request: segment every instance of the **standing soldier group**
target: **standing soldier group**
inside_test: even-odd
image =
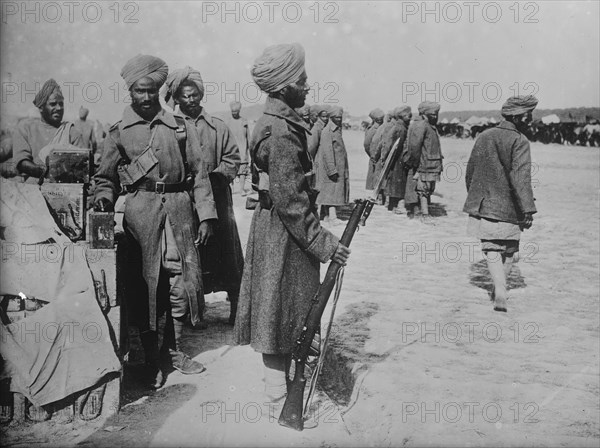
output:
[[[300,44],[269,46],[255,62],[250,73],[258,87],[268,95],[263,114],[249,138],[247,122],[240,117],[240,103],[232,103],[228,124],[209,114],[200,104],[205,92],[201,74],[190,66],[170,72],[165,62],[156,56],[136,55],[120,70],[132,100],[106,137],[100,167],[94,177],[93,203],[95,211],[112,211],[119,194],[125,194],[124,230],[129,252],[127,298],[133,323],[139,328],[151,387],[161,388],[171,367],[185,374],[198,374],[206,369],[182,351],[181,340],[185,322],[201,326],[205,291],[220,288],[228,291],[235,344],[250,344],[263,358],[266,395],[277,404],[286,396],[291,354],[320,281],[320,264],[332,260],[344,266],[351,252],[334,234],[321,225],[317,206],[330,225],[337,224],[336,208],[349,202],[348,157],[342,134],[342,107],[304,106],[308,88],[304,51]],[[483,132],[475,144],[467,170],[468,197],[464,209],[470,216],[470,228],[480,239],[494,282],[495,310],[506,311],[506,277],[517,254],[520,231],[531,226],[535,209],[531,187],[529,142],[522,134],[538,101],[532,97],[510,98],[501,110],[505,120],[496,128]],[[443,168],[440,141],[436,128],[440,104],[425,101],[418,106],[419,116],[413,122],[410,106],[393,108],[386,117],[380,108],[369,113],[373,122],[365,131],[364,148],[369,158],[367,188],[372,190],[388,157],[391,167],[381,200],[388,198],[388,210],[401,214],[399,203],[403,198],[409,217],[419,215],[424,223],[432,224],[428,206]],[[34,99],[42,120],[21,122],[13,135],[14,159],[19,172],[35,181],[45,175],[44,157],[39,153],[54,142],[94,148],[94,143],[85,120],[88,112],[82,109],[78,126],[63,122],[64,102],[58,83],[50,79]],[[231,183],[239,175],[242,194],[249,170],[259,198],[251,223],[245,262],[233,211]],[[175,114],[164,110],[159,101],[159,88],[166,84],[166,101],[174,106]],[[214,275],[208,283],[201,275],[209,270]]]
[[[337,225],[342,222],[337,217],[337,207],[346,205],[349,201],[349,173],[347,152],[342,133],[343,109],[338,106],[315,105],[304,107],[300,112],[306,117],[304,122],[312,123],[308,140],[308,152],[313,160],[314,174],[314,188],[318,192],[317,203],[320,209],[320,218],[330,225]]]
[[[366,188],[373,189],[391,151],[397,142],[397,148],[390,161],[391,167],[381,194],[381,203],[385,204],[387,196],[388,210],[398,214],[403,213],[398,204],[403,198],[409,219],[418,216],[424,224],[433,224],[429,211],[430,199],[443,168],[440,140],[436,127],[440,104],[426,101],[418,105],[419,116],[411,122],[412,113],[410,106],[398,107],[389,111],[385,120],[382,109],[374,109],[369,115],[373,121],[365,130],[364,147],[369,159]]]

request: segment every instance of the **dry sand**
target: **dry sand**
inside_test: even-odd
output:
[[[495,313],[489,299],[490,280],[477,243],[466,235],[466,217],[461,211],[465,197],[464,170],[473,140],[442,139],[446,171],[433,199],[437,226],[427,226],[389,213],[384,207],[376,206],[365,228],[361,228],[353,241],[333,331],[331,355],[322,382],[338,399],[338,408],[321,392],[317,401],[319,426],[299,433],[279,426],[270,415],[261,394],[263,386],[260,357],[247,347],[229,347],[231,328],[225,325],[228,304],[220,300],[208,305],[209,330],[199,332],[187,331],[185,344],[188,351],[207,366],[207,372],[192,378],[174,372],[161,390],[151,394],[130,384],[120,414],[105,421],[68,425],[36,424],[3,430],[3,443],[24,444],[103,446],[596,446],[600,443],[599,308],[599,149],[532,144],[537,209],[533,228],[522,234],[521,259],[510,275],[508,313]],[[344,133],[349,153],[352,198],[363,196],[367,162],[362,147],[362,133],[350,131]],[[244,244],[252,214],[244,209],[242,197],[235,195],[236,214]],[[343,225],[332,229],[341,235]],[[139,350],[131,359],[140,360]]]

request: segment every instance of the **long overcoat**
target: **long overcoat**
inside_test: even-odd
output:
[[[376,162],[373,160],[370,152],[371,148],[371,143],[380,124],[374,121],[365,131],[364,143],[363,143],[365,151],[369,158],[368,164],[368,168],[366,182],[366,190],[372,190],[376,181],[374,174],[376,169]]]
[[[135,320],[138,325],[148,325],[152,329],[156,329],[158,285],[162,259],[161,240],[167,216],[171,225],[177,248],[181,258],[184,294],[190,302],[195,300],[195,309],[201,311],[204,304],[204,297],[199,256],[194,244],[197,235],[198,221],[217,218],[210,181],[204,166],[193,162],[200,160],[194,153],[197,149],[188,130],[186,154],[194,175],[193,199],[188,191],[161,194],[153,192],[137,190],[127,194],[125,203],[124,226],[131,245],[139,249],[138,263],[142,264],[143,290],[136,293]],[[162,110],[150,121],[145,120],[135,113],[131,106],[126,106],[122,120],[115,125],[119,128],[120,141],[128,157],[133,160],[145,150],[151,139],[152,130],[157,129],[151,146],[158,163],[147,172],[146,179],[168,183],[176,183],[185,181],[185,170],[176,136],[178,126],[172,114]],[[95,200],[106,198],[114,203],[121,188],[118,166],[124,162],[112,130],[105,140],[105,148],[99,169],[95,176]],[[194,325],[200,322],[202,312],[195,312],[192,305],[191,321]]]
[[[322,176],[319,171],[323,169],[322,164],[320,161],[320,154],[319,149],[321,142],[321,135],[326,125],[321,119],[317,117],[316,121],[310,130],[310,134],[307,138],[308,152],[313,162],[313,169],[314,175],[311,180],[311,187],[319,191],[321,187],[318,183]]]
[[[193,153],[198,155],[200,159],[192,161],[198,164],[203,163],[208,171],[219,221],[216,222],[214,239],[205,246],[200,247],[205,293],[214,290],[223,290],[229,293],[230,300],[237,300],[243,271],[243,252],[233,208],[232,194],[230,184],[235,178],[241,162],[240,151],[233,134],[223,121],[211,115],[203,109],[199,116],[193,119],[184,115],[189,129],[195,130],[199,143],[200,151]]]
[[[238,309],[234,329],[234,341],[240,345],[250,344],[258,352],[268,354],[287,354],[291,352],[300,333],[312,299],[319,286],[320,278],[319,272],[320,264],[330,260],[339,242],[338,238],[320,226],[314,202],[314,194],[305,175],[312,169],[307,150],[306,132],[309,132],[300,116],[284,102],[268,96],[264,113],[256,124],[251,141],[251,154],[254,161],[253,178],[258,175],[256,171],[260,170],[269,176],[269,191],[259,190],[259,196],[270,198],[271,204],[259,202],[254,212],[250,229]]]
[[[380,143],[385,131],[392,124],[389,122],[385,122],[379,126],[374,135],[371,141],[370,148],[371,160],[374,166],[373,173],[373,188],[375,183],[378,179],[380,175],[382,166],[379,162],[381,157],[381,148]]]
[[[391,162],[391,168],[387,178],[384,191],[389,196],[402,199],[404,195],[406,183],[406,178],[402,162],[400,157],[406,140],[407,130],[406,126],[402,120],[392,120],[391,125],[387,127],[381,139],[380,145],[381,151],[380,163],[382,169],[393,146],[398,139],[400,140],[393,159]]]
[[[324,129],[321,136],[321,142],[317,156],[319,167],[317,171],[317,185],[319,190],[319,194],[316,203],[329,206],[339,206],[348,204],[349,198],[349,173],[347,152],[345,146],[342,134],[342,129],[330,120],[328,124]],[[338,175],[336,180],[332,180],[330,176]]]

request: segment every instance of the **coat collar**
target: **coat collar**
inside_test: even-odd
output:
[[[502,129],[510,130],[519,133],[521,133],[516,127],[513,123],[506,120],[502,120],[496,127]]]
[[[133,109],[130,105],[125,108],[123,115],[122,121],[122,125],[123,129],[134,125],[140,123],[150,123],[150,127],[153,127],[155,123],[160,122],[169,127],[177,130],[178,126],[173,115],[162,108],[150,122],[139,116]]]
[[[298,127],[310,134],[310,131],[304,121],[296,112],[280,99],[269,96],[266,101],[264,113],[267,115],[271,115],[285,120],[294,127]]]
[[[182,113],[178,107],[176,111],[175,115],[182,117],[186,120],[193,121],[195,125],[201,120],[205,121],[209,126],[216,130],[216,126],[213,121],[213,117],[208,113],[204,107],[202,107],[200,114],[194,119]]]

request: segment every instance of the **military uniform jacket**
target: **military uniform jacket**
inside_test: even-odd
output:
[[[443,169],[443,159],[439,135],[435,126],[431,125],[428,121],[421,118],[412,122],[408,130],[408,136],[407,147],[408,159],[406,163],[408,167],[416,168],[418,172],[425,173],[441,173]]]
[[[468,194],[463,211],[475,217],[482,217],[517,224],[523,217],[523,213],[536,213],[531,182],[531,161],[530,144],[527,138],[516,129],[515,125],[507,121],[502,121],[497,127],[487,130],[480,134],[476,141],[467,164],[466,183]]]
[[[161,239],[167,216],[171,225],[182,264],[185,292],[188,300],[196,300],[201,310],[204,301],[199,258],[193,242],[197,238],[198,221],[218,218],[209,179],[204,166],[196,162],[202,159],[193,153],[199,149],[194,142],[194,134],[188,131],[186,154],[194,178],[193,199],[189,191],[162,194],[138,190],[127,194],[125,203],[124,224],[126,234],[138,243],[141,253],[142,273],[147,289],[149,306],[147,310],[138,310],[138,317],[142,322],[146,316],[151,329],[156,327],[157,289],[161,265]],[[121,121],[114,125],[119,127],[121,143],[128,157],[132,160],[144,150],[150,141],[152,130],[157,128],[152,147],[158,162],[146,175],[145,179],[170,183],[184,182],[185,176],[184,166],[176,136],[177,124],[172,114],[162,110],[149,122],[137,115],[131,106],[127,106]],[[112,132],[106,137],[104,152],[98,172],[95,176],[95,200],[105,197],[114,203],[121,186],[117,167],[123,161]],[[192,314],[192,324],[198,323],[201,316]]]
[[[335,252],[339,241],[337,237],[320,226],[311,189],[306,174],[312,169],[307,149],[307,128],[300,116],[286,104],[279,99],[268,97],[264,113],[256,124],[251,141],[251,152],[254,162],[253,179],[258,169],[264,171],[269,177],[269,195],[273,207],[264,208],[259,202],[252,219],[246,253],[245,265],[234,332],[234,340],[239,344],[250,344],[257,352],[271,354],[285,354],[291,352],[300,333],[312,299],[318,288],[320,263],[328,261]]]

